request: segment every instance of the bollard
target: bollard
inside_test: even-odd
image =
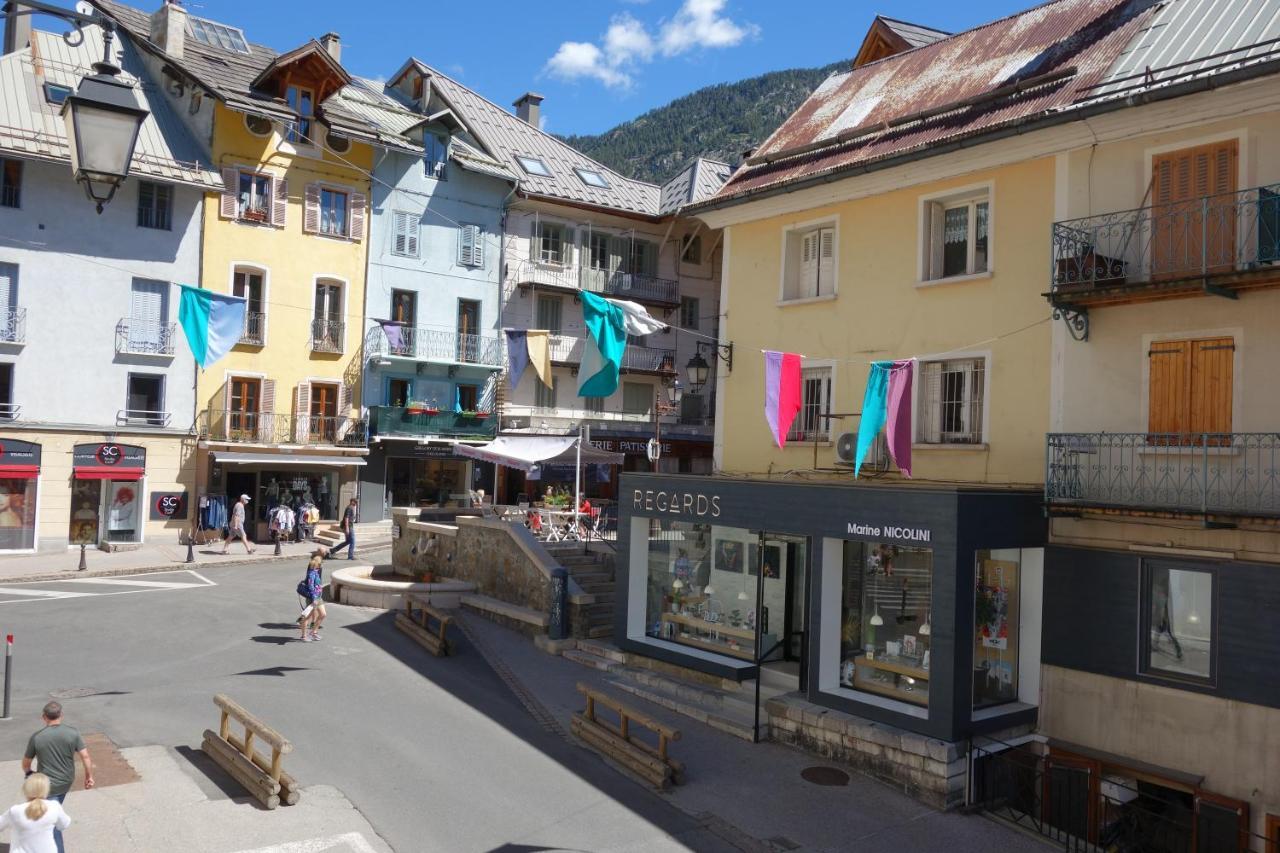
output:
[[[195,561],[193,541],[193,537],[188,537],[188,549],[185,563],[194,563]]]
[[[80,546],[80,558],[78,567],[78,571],[83,571],[87,570],[86,551],[86,545],[82,543]]]
[[[553,641],[568,638],[569,632],[567,605],[568,573],[564,567],[554,567],[551,572],[551,607],[548,634]]]
[[[273,537],[275,541],[273,556],[281,556],[282,554],[280,534],[278,530],[273,532]]]
[[[6,648],[4,678],[3,711],[3,715],[0,719],[6,720],[10,719],[11,673],[11,662],[14,639],[12,633],[6,636]]]

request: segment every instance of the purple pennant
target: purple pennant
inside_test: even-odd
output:
[[[894,361],[890,367],[887,396],[886,440],[891,457],[901,472],[907,477],[911,478],[912,398],[912,389],[915,359]]]
[[[380,321],[380,325],[388,343],[389,350],[394,353],[400,352],[404,349],[403,342],[403,326],[399,323],[388,321]]]

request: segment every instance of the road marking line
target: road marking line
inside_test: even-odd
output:
[[[327,850],[331,850],[340,845],[348,845],[354,853],[377,853],[359,832],[351,832],[345,834],[284,843],[265,847],[237,851],[237,853],[320,853]]]
[[[139,580],[140,576],[65,578],[42,581],[15,582],[11,584],[0,584],[0,605],[33,601],[43,601],[82,597],[97,597],[137,593],[206,588],[217,584],[191,570],[172,570],[161,572],[149,572],[144,575],[167,575],[186,574],[195,576],[199,580],[169,581],[157,581]],[[110,588],[115,587],[112,591],[98,590],[82,592],[65,592],[47,588],[53,585],[91,585]],[[39,589],[29,588],[33,586],[44,587]]]
[[[80,597],[86,597],[94,595],[93,593],[81,592],[62,592],[50,590],[41,590],[13,589],[4,587],[0,587],[0,595],[25,596],[36,598],[56,599]]]
[[[190,582],[176,582],[144,581],[127,579],[107,578],[74,578],[55,582],[66,583],[91,584],[113,586],[132,586],[165,589],[177,589],[204,586],[205,584]]]

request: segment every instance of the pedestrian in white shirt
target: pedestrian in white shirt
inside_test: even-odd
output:
[[[12,806],[0,815],[0,830],[10,829],[9,853],[60,853],[54,839],[54,829],[66,830],[71,821],[59,801],[48,799],[50,791],[50,780],[46,775],[37,772],[27,776],[21,791],[28,802]]]

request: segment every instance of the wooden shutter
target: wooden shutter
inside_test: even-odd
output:
[[[275,380],[269,379],[263,379],[261,385],[261,397],[259,407],[259,440],[265,443],[274,443],[273,439],[277,434],[275,426]]]
[[[352,387],[344,382],[339,384],[336,414],[340,418],[345,418],[349,416],[352,404]]]
[[[925,208],[925,278],[929,280],[943,277],[944,265],[944,228],[945,216],[943,204],[937,202],[928,202]]]
[[[804,298],[811,297],[817,295],[818,261],[818,232],[811,232],[802,235],[801,242],[800,269],[798,298]]]
[[[1191,341],[1190,402],[1189,428],[1192,433],[1231,433],[1232,426],[1234,339],[1229,337]]]
[[[286,226],[287,219],[288,193],[288,183],[286,179],[281,177],[272,177],[270,183],[270,190],[272,194],[271,219],[272,225],[282,228]]]
[[[1152,433],[1185,433],[1189,431],[1189,396],[1192,341],[1153,342],[1149,351],[1149,422],[1148,431]]]
[[[819,231],[819,254],[817,280],[815,294],[821,295],[834,293],[834,229],[826,228]]]
[[[1200,271],[1202,265],[1217,270],[1232,265],[1235,253],[1235,233],[1234,198],[1213,198],[1235,192],[1237,187],[1238,140],[1228,140],[1165,153],[1153,156],[1152,273],[1159,276]],[[1209,211],[1209,222],[1203,221],[1206,207]]]
[[[316,234],[320,232],[321,200],[321,189],[319,184],[314,183],[306,185],[304,192],[304,218],[303,227],[304,233]]]
[[[238,208],[239,169],[224,167],[221,171],[225,189],[221,193],[219,214],[221,219],[237,219]]]
[[[10,263],[0,263],[0,315],[2,315],[11,308],[15,308],[19,306],[17,290],[18,280],[18,265]],[[3,324],[7,322],[7,317],[0,316],[0,330],[5,328]]]
[[[942,362],[922,362],[919,366],[920,388],[919,395],[921,403],[919,417],[920,440],[925,443],[941,443]]]
[[[473,226],[465,225],[461,225],[458,229],[458,264],[467,266],[472,264],[475,231]]]
[[[472,264],[477,267],[484,267],[484,246],[483,244],[484,234],[480,227],[476,225],[467,226],[472,232]]]
[[[294,388],[294,412],[293,435],[294,442],[300,444],[306,444],[310,435],[311,411],[311,387],[309,382],[301,382]]]
[[[360,193],[351,193],[349,197],[350,201],[350,210],[348,219],[349,227],[348,237],[356,241],[362,241],[364,235],[367,203],[367,195]]]
[[[1247,853],[1255,848],[1251,844],[1248,803],[1205,792],[1197,792],[1194,802],[1194,850],[1198,853]]]

